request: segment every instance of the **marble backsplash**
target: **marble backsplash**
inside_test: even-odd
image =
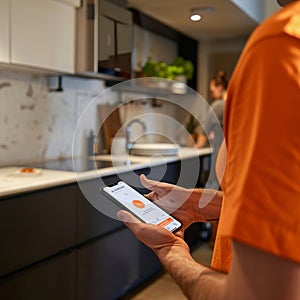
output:
[[[39,76],[28,73],[21,73],[13,71],[0,71],[0,166],[3,166],[34,161],[40,161],[48,159],[55,159],[61,157],[70,157],[72,154],[72,143],[74,131],[77,121],[85,107],[98,95],[105,90],[104,82],[99,80],[84,79],[69,77],[63,77],[63,92],[49,92],[49,86],[50,78],[46,76]],[[95,130],[96,118],[96,107],[88,118],[89,122],[80,129],[80,133],[83,143],[77,150],[76,155],[84,154],[86,150],[85,142],[90,130]],[[105,103],[109,100],[98,96],[92,105]]]
[[[64,76],[62,84],[63,92],[52,92],[49,87],[53,88],[50,77],[44,76],[39,76],[28,73],[8,70],[10,71],[0,71],[0,167],[9,165],[22,164],[60,158],[72,157],[72,149],[73,137],[76,129],[76,146],[73,153],[77,156],[87,156],[88,139],[91,129],[95,134],[98,130],[97,125],[100,119],[98,114],[97,105],[127,102],[137,99],[149,98],[147,95],[125,94],[121,95],[106,88],[104,82],[100,80]],[[144,138],[149,142],[165,142],[163,137],[176,142],[180,128],[169,122],[167,118],[157,118],[154,114],[170,116],[169,120],[177,120],[179,125],[185,118],[183,113],[175,106],[167,102],[160,106],[153,107],[151,99],[147,102],[139,101],[123,105],[120,111],[121,123],[125,124],[128,120],[142,116],[149,132],[156,132],[160,133],[159,137],[148,135]],[[138,125],[132,127],[131,139],[134,140],[143,133]],[[76,127],[78,121],[84,111],[84,118],[81,118],[80,126]],[[194,111],[202,111],[195,107]],[[181,95],[178,102],[182,101]],[[184,101],[188,100],[186,95]]]

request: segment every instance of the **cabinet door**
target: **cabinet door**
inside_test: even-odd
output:
[[[194,188],[198,186],[199,184],[199,179],[201,174],[203,170],[203,160],[198,157],[194,157],[186,159],[185,159],[179,162],[177,162],[178,166],[180,169],[180,171],[177,184],[180,186],[187,188]]]
[[[114,56],[115,52],[115,46],[114,21],[113,21],[105,16],[101,15],[99,15],[99,45],[98,49],[99,49],[98,57],[100,61],[109,61]]]
[[[65,255],[61,255],[44,262],[18,274],[16,274],[11,278],[0,281],[0,291],[1,299],[18,300],[72,300],[76,299],[76,259],[75,252]]]
[[[143,282],[161,270],[161,266],[153,252],[148,249],[138,241],[128,229],[123,229],[115,233],[79,249],[78,254],[78,300],[96,300],[101,299],[105,300],[116,299]]]
[[[12,63],[37,67],[53,70],[68,72],[74,72],[75,56],[75,8],[67,4],[52,0],[11,0],[11,38],[12,42],[11,57]]]
[[[10,0],[0,0],[0,51],[0,62],[3,62],[8,63],[9,61],[9,12]]]
[[[8,274],[61,251],[76,244],[76,190],[74,190],[75,185],[68,186],[46,190],[0,200],[0,277]]]
[[[90,197],[90,201],[94,203],[98,210],[83,196],[78,189],[78,220],[77,224],[78,226],[77,233],[78,235],[77,242],[81,243],[88,240],[108,233],[124,227],[123,223],[113,218],[107,216],[102,212],[112,212],[108,215],[116,216],[116,214],[119,209],[109,200],[99,190],[99,184],[98,180],[88,180],[90,181],[81,182],[81,186],[90,191],[90,196],[94,195],[94,200]],[[117,182],[117,179],[113,180]]]
[[[131,53],[132,47],[133,47],[132,42],[132,26],[127,24],[118,23],[117,26],[117,37],[118,41],[117,45],[118,45],[117,53],[120,54],[126,54]]]

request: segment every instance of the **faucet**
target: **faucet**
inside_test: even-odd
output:
[[[134,119],[130,121],[129,121],[127,125],[126,126],[125,130],[126,134],[126,147],[129,153],[133,145],[133,144],[130,140],[130,136],[132,124],[137,123],[138,123],[143,127],[144,133],[146,130],[146,126],[144,122],[140,119]]]

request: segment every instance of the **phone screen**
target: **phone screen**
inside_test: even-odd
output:
[[[159,207],[124,182],[120,180],[117,184],[110,187],[104,187],[103,190],[105,192],[114,199],[120,204],[126,208],[134,214],[145,223],[157,225],[163,227],[172,232],[175,231],[181,227],[181,223],[174,218]]]

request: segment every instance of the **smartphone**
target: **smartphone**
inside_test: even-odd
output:
[[[181,223],[158,206],[145,197],[123,181],[120,181],[112,185],[101,188],[102,192],[108,196],[108,198],[118,205],[121,208],[126,210],[130,212],[143,222],[149,224],[153,224],[164,228],[174,233],[180,229],[182,225]]]

